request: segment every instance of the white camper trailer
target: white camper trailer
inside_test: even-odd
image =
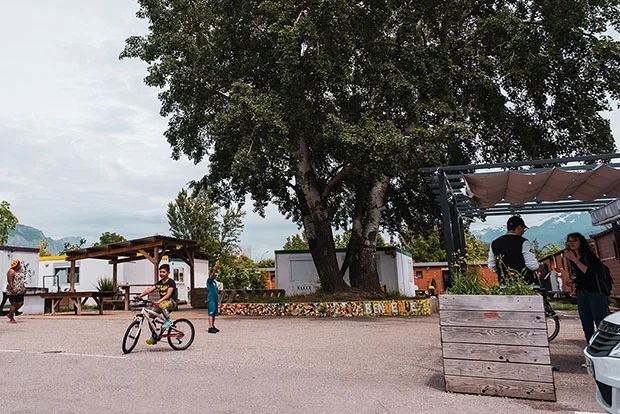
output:
[[[317,271],[309,251],[305,250],[279,250],[275,252],[276,272],[276,288],[285,290],[287,295],[304,294],[316,291],[320,285]],[[413,271],[413,264],[411,256],[408,252],[394,247],[386,247],[384,248],[377,248],[376,261],[380,284],[388,292],[397,292],[405,296],[414,297],[417,288],[414,284]],[[342,265],[346,253],[345,249],[337,249],[338,265]],[[344,277],[345,282],[349,283],[348,269]]]

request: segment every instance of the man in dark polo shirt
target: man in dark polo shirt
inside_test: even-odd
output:
[[[528,228],[521,217],[517,216],[511,216],[507,222],[507,233],[501,236],[492,242],[488,258],[488,267],[498,274],[499,283],[504,284],[506,273],[514,271],[523,275],[526,281],[533,284],[537,283],[536,272],[539,267],[538,261],[532,250],[530,242],[522,236]]]

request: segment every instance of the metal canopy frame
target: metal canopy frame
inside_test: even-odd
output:
[[[536,160],[531,160],[509,163],[465,165],[424,168],[419,170],[435,195],[441,207],[444,231],[444,237],[449,265],[453,263],[457,256],[464,257],[466,253],[465,247],[464,224],[464,219],[483,218],[488,216],[556,213],[567,212],[585,212],[603,206],[615,198],[604,197],[591,201],[581,201],[570,198],[552,202],[544,202],[536,199],[523,204],[512,204],[503,200],[493,206],[485,208],[472,204],[462,190],[466,187],[464,175],[479,174],[490,174],[507,171],[524,172],[531,174],[543,173],[555,167],[567,171],[589,171],[604,163],[613,168],[620,169],[620,153]]]

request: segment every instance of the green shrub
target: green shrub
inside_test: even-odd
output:
[[[100,278],[99,278],[97,282],[97,286],[96,286],[98,291],[113,291],[113,280],[110,278],[102,277]]]
[[[497,284],[489,287],[485,287],[482,282],[482,275],[480,269],[471,269],[463,262],[457,263],[452,268],[453,283],[451,287],[447,289],[447,293],[451,294],[468,295],[532,295],[537,294],[532,285],[525,281],[524,274],[527,269],[519,271],[510,268],[506,268],[506,275],[503,286]],[[498,266],[503,266],[500,258]]]
[[[254,266],[236,261],[229,265],[225,264],[220,264],[219,272],[217,280],[223,284],[225,289],[264,289],[266,286],[266,279],[268,272],[260,269],[254,264]]]

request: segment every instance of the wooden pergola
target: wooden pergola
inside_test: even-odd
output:
[[[194,263],[195,258],[209,260],[207,255],[199,249],[197,242],[188,240],[156,235],[143,238],[68,251],[66,260],[70,262],[70,292],[75,292],[75,275],[76,261],[86,259],[95,259],[108,260],[108,263],[113,265],[113,288],[115,292],[118,288],[117,275],[117,267],[119,263],[131,262],[146,259],[153,264],[154,284],[159,278],[158,268],[163,257],[181,259],[190,266],[190,289],[194,289],[195,268]]]

